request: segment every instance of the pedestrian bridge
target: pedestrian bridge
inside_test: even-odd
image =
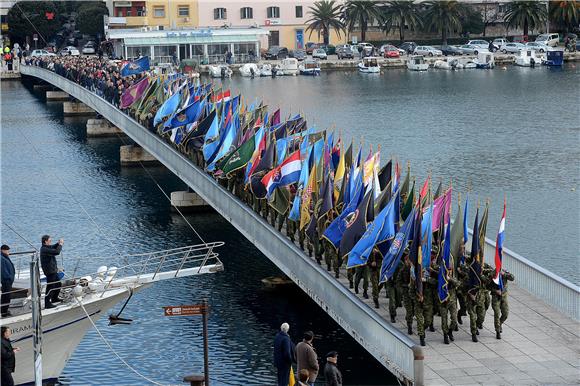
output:
[[[427,347],[421,347],[415,339],[417,335],[407,336],[403,310],[399,309],[396,324],[390,324],[386,300],[381,299],[381,309],[373,309],[372,300],[366,301],[349,290],[345,271],[338,280],[249,207],[162,139],[100,97],[78,85],[50,71],[37,67],[21,66],[21,73],[49,83],[92,108],[120,129],[181,179],[227,220],[287,275],[362,346],[403,383],[416,385],[431,384],[576,384],[580,378],[580,287],[572,284],[504,247],[504,268],[515,275],[515,284],[510,286],[510,315],[503,327],[502,340],[496,340],[491,308],[488,313],[477,343],[471,342],[468,320],[464,322],[451,345],[444,345],[438,318],[435,318],[437,332],[426,332]],[[493,259],[496,244],[487,238],[485,249],[486,260]]]

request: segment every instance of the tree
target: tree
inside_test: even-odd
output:
[[[474,34],[480,34],[485,32],[485,26],[483,16],[479,10],[467,5],[463,7],[464,13],[461,19],[462,31],[468,32]]]
[[[422,25],[422,21],[418,6],[414,2],[414,0],[408,1],[398,0],[396,1],[389,1],[385,3],[386,7],[383,8],[382,17],[383,30],[388,32],[398,27],[400,41],[404,41],[404,30],[406,25],[412,30],[419,29]]]
[[[305,23],[309,24],[305,31],[310,31],[310,36],[315,30],[318,34],[318,39],[322,35],[325,46],[329,44],[330,36],[330,30],[335,29],[339,38],[341,37],[341,32],[345,29],[344,25],[340,19],[341,13],[341,6],[336,4],[335,0],[322,0],[314,2],[314,6],[308,8],[312,17]]]
[[[103,16],[108,14],[108,10],[104,2],[88,2],[83,4],[78,8],[77,27],[81,33],[93,36],[99,35],[103,36],[104,32],[104,25]]]
[[[508,27],[519,28],[523,28],[523,35],[527,36],[530,29],[535,30],[542,26],[547,17],[547,13],[545,3],[534,1],[516,1],[508,4],[504,19]]]
[[[54,2],[46,1],[37,2],[21,1],[14,4],[7,14],[7,22],[9,26],[8,33],[12,42],[25,43],[27,35],[29,37],[36,33],[40,43],[43,46],[47,44],[61,27],[63,23],[64,15],[58,10],[60,10]]]
[[[378,6],[377,1],[371,0],[366,1],[364,0],[360,1],[348,0],[343,7],[343,21],[349,31],[353,31],[357,25],[361,31],[361,41],[366,41],[366,32],[369,25],[376,21],[381,19],[381,15]]]
[[[580,16],[580,4],[575,0],[568,0],[566,1],[551,1],[549,5],[549,10],[551,21],[567,32],[572,26],[578,25]]]
[[[462,31],[462,19],[466,12],[464,7],[457,1],[429,1],[425,3],[426,9],[422,19],[426,21],[426,27],[429,29],[435,30],[441,33],[442,40],[442,44],[446,45],[449,34],[455,31],[459,32]]]

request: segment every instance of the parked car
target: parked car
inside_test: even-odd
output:
[[[67,44],[71,46],[75,46],[75,48],[78,44],[78,40],[77,39],[73,37],[69,37],[67,40]]]
[[[337,49],[337,53],[338,59],[354,59],[355,54],[350,46],[346,46],[348,47],[344,47]]]
[[[318,48],[313,51],[312,56],[314,58],[325,60],[327,59],[327,55],[326,51],[322,48]]]
[[[529,42],[524,45],[529,49],[532,49],[537,51],[541,53],[544,53],[552,49],[550,48],[553,48],[542,43],[536,42]]]
[[[298,61],[302,61],[306,59],[307,57],[305,50],[299,49],[292,51],[289,53],[289,57],[292,57],[298,60]]]
[[[80,54],[79,50],[76,47],[72,46],[67,46],[59,51],[59,55],[62,56],[79,56]]]
[[[285,47],[273,46],[266,51],[265,56],[264,54],[265,59],[273,60],[284,59],[288,57],[289,56],[288,49]]]
[[[528,42],[528,36],[526,35],[521,35],[519,36],[515,36],[512,38],[512,42],[517,43],[524,43]]]
[[[537,36],[535,42],[544,44],[548,46],[555,47],[558,45],[559,41],[560,38],[558,33],[545,33],[547,34],[542,34]]]
[[[405,54],[409,54],[413,53],[413,52],[417,46],[418,45],[414,42],[403,42],[399,47],[399,49],[404,51]]]
[[[504,53],[517,53],[522,50],[526,50],[526,45],[521,43],[516,43],[513,42],[505,44],[500,51]]]
[[[318,43],[311,42],[307,42],[309,43],[306,43],[305,50],[307,54],[311,55],[314,50],[314,49],[318,48]]]
[[[415,56],[416,55],[433,56],[440,56],[442,55],[442,51],[434,48],[435,47],[429,46],[417,46],[414,51]]]
[[[479,52],[488,52],[488,51],[487,47],[483,48],[482,47],[470,44],[466,44],[459,47],[461,50],[463,54],[478,55]]]
[[[400,57],[400,53],[398,48],[392,45],[386,45],[386,47],[384,47],[383,53],[383,57],[388,58],[398,58]]]
[[[352,49],[356,48],[355,47],[348,44],[340,44],[342,45],[337,45],[335,48],[336,53],[338,53],[339,50],[347,48]]]
[[[328,44],[330,45],[321,45],[317,48],[324,49],[327,55],[334,55],[336,52],[336,48],[334,45]]]
[[[374,46],[370,43],[360,42],[362,43],[358,43],[357,47],[362,47],[364,49],[374,49]]]
[[[479,39],[480,40],[470,40],[465,44],[478,46],[478,47],[487,49],[489,47],[489,43],[488,41]]]
[[[508,40],[504,38],[497,38],[493,40],[492,43],[497,49],[501,51],[502,46],[508,43]]]
[[[442,46],[441,49],[443,55],[447,56],[451,55],[452,56],[461,55],[464,53],[463,52],[458,46],[448,45],[446,46]]]
[[[95,45],[90,42],[89,42],[85,44],[82,50],[82,53],[85,54],[95,54],[96,50],[95,49]]]
[[[56,56],[55,54],[43,49],[36,49],[31,52],[30,56],[34,57],[45,56]]]

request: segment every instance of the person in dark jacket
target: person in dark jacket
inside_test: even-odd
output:
[[[47,280],[45,299],[45,307],[46,309],[55,307],[54,303],[57,303],[61,285],[58,273],[58,267],[57,265],[56,256],[60,254],[64,240],[60,239],[57,243],[53,245],[51,244],[52,240],[49,235],[44,235],[42,238],[42,245],[40,251],[40,256],[41,266]]]
[[[15,269],[13,264],[9,256],[9,251],[10,249],[8,245],[2,245],[0,249],[1,251],[1,290],[2,294],[0,299],[1,307],[1,316],[6,317],[11,315],[8,309],[10,304],[12,287],[14,281],[15,275]]]
[[[274,340],[274,363],[277,369],[277,382],[278,386],[288,386],[289,382],[289,377],[291,369],[292,363],[296,361],[295,347],[288,334],[289,328],[288,322],[281,325],[281,331],[276,336]]]
[[[338,353],[335,351],[331,351],[326,355],[327,359],[327,362],[324,369],[324,373],[326,384],[326,386],[342,386],[342,375],[340,371],[337,366],[337,361]]]
[[[13,386],[14,382],[12,376],[15,370],[15,354],[13,353],[20,351],[19,347],[13,348],[10,340],[11,332],[10,328],[6,326],[2,326],[1,329],[1,386]]]
[[[304,338],[302,342],[298,343],[296,347],[297,363],[297,371],[299,372],[304,369],[308,370],[309,375],[308,384],[313,386],[316,380],[319,370],[318,358],[313,346],[312,341],[313,343],[314,333],[311,331],[306,331],[304,334]]]

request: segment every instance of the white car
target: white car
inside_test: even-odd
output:
[[[466,44],[459,47],[463,54],[473,55],[477,55],[481,52],[489,52],[487,47],[483,48],[482,47],[470,44]]]
[[[415,56],[416,55],[433,56],[440,56],[442,55],[442,51],[434,48],[435,47],[429,46],[417,46],[414,51]]]
[[[42,49],[36,49],[31,52],[30,56],[34,57],[45,56],[56,56],[55,54]]]
[[[467,42],[468,45],[472,45],[487,49],[489,46],[489,42],[485,40],[471,40]]]
[[[511,43],[507,43],[503,46],[502,47],[501,52],[506,53],[517,53],[522,50],[526,50],[526,45],[521,43],[509,42]]]
[[[83,47],[82,52],[84,54],[95,54],[95,47],[92,45],[88,45],[88,44]]]
[[[541,53],[544,53],[553,49],[549,46],[545,44],[537,42],[529,42],[524,45],[529,49],[532,49],[537,51]]]
[[[497,49],[501,51],[502,46],[508,43],[508,40],[504,38],[495,38],[492,43]]]
[[[542,34],[538,36],[537,37],[535,41],[535,42],[544,44],[548,46],[555,47],[558,45],[559,41],[559,34],[557,33],[545,33],[547,34]]]
[[[79,56],[80,54],[79,50],[76,47],[72,46],[68,46],[64,48],[58,53],[62,56]]]
[[[312,56],[313,58],[317,58],[322,60],[326,60],[327,58],[327,54],[325,50],[321,48],[320,48],[313,50]]]

